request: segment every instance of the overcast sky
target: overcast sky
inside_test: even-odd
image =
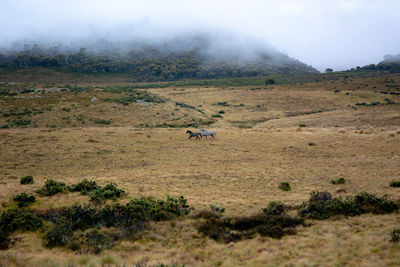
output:
[[[160,38],[194,30],[225,30],[234,32],[238,36],[244,34],[266,42],[281,52],[322,70],[328,67],[338,70],[379,62],[385,54],[400,54],[400,0],[295,0],[270,1],[266,0],[181,0],[59,0],[0,0],[0,46],[9,46],[14,40],[72,40],[96,35],[116,39],[133,38],[140,33],[148,38],[155,37]]]

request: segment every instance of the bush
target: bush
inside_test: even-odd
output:
[[[0,250],[4,250],[8,249],[10,243],[10,239],[8,234],[1,229],[0,230]]]
[[[44,238],[46,241],[45,245],[48,247],[64,246],[68,243],[73,234],[72,225],[70,221],[64,217],[60,217],[50,230],[45,234]]]
[[[21,177],[20,182],[22,184],[33,184],[34,182],[33,176],[29,175],[27,176],[25,176]]]
[[[123,195],[124,191],[125,190],[119,189],[114,185],[111,183],[108,184],[102,188],[100,187],[94,190],[90,193],[90,200],[92,201],[99,202],[103,202],[107,200],[107,199],[111,199],[115,200]]]
[[[272,85],[276,83],[277,82],[273,79],[267,79],[264,84],[267,85]]]
[[[224,207],[220,207],[212,204],[210,206],[212,212],[216,214],[223,214],[225,212],[225,208]]]
[[[280,182],[279,189],[281,189],[283,191],[290,191],[291,189],[291,187],[289,183],[287,182],[282,182],[281,184]]]
[[[265,215],[280,215],[285,213],[286,212],[286,208],[284,204],[282,202],[272,201],[271,201],[266,208],[263,208],[262,211],[263,211]]]
[[[395,243],[399,242],[400,238],[400,229],[393,229],[391,234],[391,238],[390,240],[391,242],[395,242]]]
[[[335,185],[341,184],[345,184],[346,181],[345,180],[343,177],[339,177],[338,179],[331,180],[330,182]]]
[[[95,181],[90,181],[86,179],[85,179],[80,182],[69,187],[69,190],[73,192],[81,192],[81,194],[85,195],[94,190],[96,190],[100,188],[96,183]]]
[[[263,236],[267,236],[278,239],[282,237],[286,234],[293,231],[292,229],[298,225],[303,223],[303,219],[299,217],[294,217],[284,214],[276,215],[256,214],[258,215],[226,218],[222,218],[212,217],[204,221],[197,226],[198,231],[204,235],[221,242],[227,243],[237,241],[248,238],[253,238],[256,233],[258,233]]]
[[[44,196],[50,196],[54,195],[58,193],[65,193],[69,190],[68,189],[65,183],[62,182],[58,182],[54,180],[50,179],[51,180],[46,180],[45,185],[40,189],[35,192],[37,193]]]
[[[86,244],[93,249],[93,252],[97,254],[101,252],[102,249],[112,247],[114,244],[114,240],[108,235],[99,230],[95,229],[90,229],[85,235],[86,240]]]
[[[396,181],[394,180],[390,182],[390,187],[400,187],[400,181]]]
[[[391,200],[389,200],[384,196],[380,198],[372,194],[365,192],[363,192],[353,197],[347,197],[344,201],[340,198],[332,198],[331,194],[327,192],[321,192],[315,191],[312,192],[309,200],[303,204],[299,212],[299,215],[305,218],[318,219],[326,219],[332,216],[339,215],[354,216],[366,213],[376,213],[374,214],[390,213],[400,208],[397,203]]]
[[[20,229],[21,230],[33,231],[37,229],[42,226],[42,220],[33,214],[31,210],[27,209],[19,208],[10,208],[3,211],[0,216],[0,229],[6,233],[10,233]]]
[[[14,196],[13,200],[17,202],[18,202],[18,207],[24,207],[28,206],[33,203],[34,203],[36,199],[35,198],[34,196],[26,194],[25,192],[19,194]]]

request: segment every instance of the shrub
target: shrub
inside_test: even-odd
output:
[[[398,204],[392,200],[388,200],[386,196],[379,198],[372,194],[365,192],[363,192],[353,197],[347,197],[344,201],[340,198],[332,198],[331,194],[327,192],[321,192],[315,191],[311,193],[309,201],[304,202],[299,212],[299,215],[306,218],[317,219],[326,219],[332,216],[339,215],[353,216],[365,213],[376,213],[374,214],[390,213],[399,209]]]
[[[263,211],[265,215],[280,215],[285,213],[286,211],[285,205],[281,202],[271,201],[266,208],[263,208],[262,211]]]
[[[1,229],[0,230],[0,250],[4,250],[8,249],[10,243],[10,239],[8,233],[7,233]]]
[[[35,197],[31,195],[29,195],[24,192],[14,196],[13,200],[17,202],[18,202],[18,207],[25,207],[35,202]]]
[[[276,83],[277,82],[273,79],[267,79],[264,84],[267,85],[272,85]]]
[[[37,229],[42,226],[42,220],[33,214],[31,210],[27,209],[19,208],[10,208],[3,211],[0,216],[0,229],[6,233],[14,232],[14,231],[19,229],[22,230],[33,231]]]
[[[281,184],[280,182],[279,189],[281,189],[283,191],[290,191],[291,189],[291,187],[289,183],[287,182],[282,182]]]
[[[101,252],[102,249],[112,247],[114,244],[114,240],[108,235],[99,230],[95,229],[90,229],[85,235],[86,240],[86,244],[93,249],[93,252],[97,254]]]
[[[90,181],[86,179],[85,179],[80,182],[69,187],[69,190],[73,192],[80,192],[84,195],[85,195],[94,190],[96,190],[100,188],[96,183],[95,181]]]
[[[299,217],[294,217],[284,214],[276,215],[256,214],[258,215],[226,218],[222,218],[212,217],[204,221],[197,226],[198,231],[204,235],[218,241],[227,243],[253,237],[257,232],[261,235],[279,239],[286,234],[293,231],[292,229],[298,225],[303,223],[303,219]]]
[[[110,183],[108,184],[102,188],[100,187],[92,191],[90,194],[91,201],[99,202],[103,202],[108,199],[112,199],[114,200],[122,196],[124,192],[124,190],[120,189],[117,188],[114,184]]]
[[[345,180],[343,177],[339,177],[338,179],[331,180],[330,182],[335,185],[341,184],[345,184],[346,181]]]
[[[225,208],[224,207],[220,207],[212,204],[210,206],[212,212],[216,214],[223,214],[225,212]]]
[[[20,182],[22,184],[33,184],[34,182],[33,176],[29,175],[27,176],[25,176],[21,177]]]
[[[212,118],[223,118],[223,116],[219,114],[214,114],[213,113]]]
[[[40,189],[35,192],[37,193],[44,196],[50,196],[54,195],[58,193],[65,193],[69,190],[68,189],[65,183],[62,182],[58,182],[54,180],[50,179],[51,180],[46,180],[45,185]]]
[[[94,123],[99,124],[107,125],[111,124],[111,120],[110,120],[98,119],[100,120],[95,120]]]
[[[307,127],[307,125],[305,124],[299,124],[299,127]]]
[[[60,217],[50,230],[45,234],[44,238],[46,241],[45,246],[50,247],[62,246],[66,245],[73,234],[72,225],[70,221],[64,217]]]
[[[400,181],[396,181],[394,180],[390,182],[390,187],[400,187]]]
[[[393,229],[391,234],[391,238],[390,240],[391,242],[395,242],[395,243],[399,242],[400,238],[400,229]]]

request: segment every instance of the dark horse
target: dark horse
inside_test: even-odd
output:
[[[190,138],[194,137],[199,140],[202,138],[202,134],[200,133],[192,132],[189,130],[187,130],[186,134],[189,134],[189,138],[187,139],[192,139]]]

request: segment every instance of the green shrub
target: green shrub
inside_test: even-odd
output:
[[[213,113],[212,118],[223,118],[223,116],[219,114],[214,114]]]
[[[51,180],[46,180],[45,185],[40,189],[35,191],[37,193],[44,196],[50,196],[54,195],[58,193],[65,193],[69,190],[68,189],[65,183],[61,182],[58,182],[54,180],[50,179]]]
[[[286,212],[286,208],[284,204],[282,202],[272,201],[271,201],[266,208],[263,208],[262,211],[263,211],[265,215],[280,215],[285,213]]]
[[[117,188],[114,184],[110,183],[105,186],[101,188],[101,187],[98,188],[94,190],[90,193],[90,200],[92,201],[99,202],[103,202],[107,200],[107,199],[111,199],[115,200],[120,197],[124,194],[124,190],[120,189]]]
[[[23,192],[19,194],[14,196],[13,200],[17,202],[18,202],[18,207],[24,207],[28,206],[33,203],[34,203],[36,199],[35,198],[34,196],[26,194],[27,193]]]
[[[276,215],[256,214],[258,215],[226,218],[222,218],[212,217],[202,222],[197,226],[197,230],[204,235],[209,237],[217,241],[227,243],[237,241],[248,238],[253,238],[256,233],[258,233],[263,236],[267,236],[278,239],[282,237],[286,234],[293,231],[291,230],[298,225],[303,223],[303,219],[299,217],[294,217],[284,214]]]
[[[400,181],[396,181],[394,180],[390,182],[390,187],[400,187]]]
[[[68,243],[73,234],[72,225],[70,221],[64,217],[60,217],[50,230],[46,233],[44,237],[43,237],[46,242],[45,245],[48,247],[64,246]]]
[[[339,215],[354,216],[366,213],[376,213],[374,214],[390,213],[399,209],[398,204],[384,196],[380,198],[372,194],[365,192],[363,192],[353,197],[348,197],[344,200],[340,198],[332,198],[331,194],[327,192],[321,192],[316,191],[312,192],[309,200],[303,204],[299,212],[299,215],[305,218],[318,219],[326,219],[332,216]]]
[[[338,179],[331,180],[330,182],[335,185],[341,184],[345,184],[346,181],[345,180],[343,177],[339,177]]]
[[[94,123],[99,124],[107,125],[111,124],[111,120],[110,120],[98,119],[100,120],[95,120]]]
[[[393,229],[391,234],[391,238],[390,240],[391,242],[395,242],[395,243],[399,242],[400,238],[400,229]]]
[[[3,211],[0,216],[0,229],[6,233],[11,233],[18,229],[22,230],[33,231],[37,229],[42,226],[42,221],[40,218],[33,214],[31,210],[22,208],[10,208]]]
[[[305,124],[299,124],[299,127],[307,127],[307,125]]]
[[[279,189],[281,189],[283,191],[290,191],[291,189],[291,187],[289,183],[287,182],[282,182],[281,184],[280,182]]]
[[[33,184],[34,182],[33,176],[29,175],[27,176],[25,176],[21,177],[20,182],[22,184]]]
[[[96,183],[95,181],[90,181],[86,179],[85,179],[80,182],[69,187],[70,191],[75,192],[80,192],[84,195],[85,195],[94,190],[96,190],[100,188]]]

